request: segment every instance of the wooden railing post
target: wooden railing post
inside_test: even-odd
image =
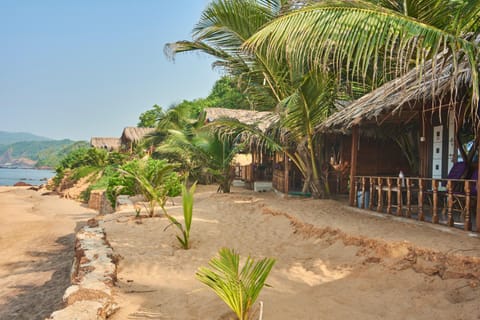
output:
[[[392,213],[392,188],[391,190],[392,185],[392,181],[390,177],[387,177],[387,213],[390,214]]]
[[[352,133],[351,151],[350,174],[350,193],[349,198],[351,207],[352,206],[354,206],[356,201],[357,196],[355,188],[355,178],[357,170],[356,171],[357,163],[358,146],[359,134],[359,129],[357,125],[352,127]]]
[[[380,177],[378,177],[378,197],[377,212],[382,212],[383,210],[383,201],[382,182],[382,178]]]
[[[447,182],[447,207],[447,224],[448,226],[452,226],[454,225],[453,214],[452,216],[453,206],[453,191],[452,182],[453,181],[449,180]]]
[[[370,177],[369,182],[370,183],[369,190],[370,188],[369,197],[369,209],[372,210],[373,210],[373,201],[374,185],[374,181],[375,181],[373,177]]]
[[[465,231],[471,231],[472,229],[471,214],[470,207],[471,209],[471,198],[470,194],[471,192],[470,181],[466,180],[465,182],[464,189],[466,197],[465,205],[464,228]],[[476,183],[476,182],[477,181],[473,182]],[[478,197],[477,200],[478,202]]]
[[[402,196],[402,185],[403,179],[399,177],[397,179],[397,211],[396,215],[398,216],[402,216],[403,214],[402,209],[403,211]]]
[[[406,178],[406,203],[407,207],[406,216],[409,218],[411,218],[411,183],[410,178]]]
[[[433,198],[432,218],[432,223],[436,224],[439,222],[438,215],[438,181],[435,179],[432,180]]]
[[[423,179],[421,178],[419,178],[418,182],[419,186],[418,201],[418,220],[420,221],[424,221],[423,202],[424,195],[423,192]]]
[[[361,208],[364,209],[366,208],[365,203],[366,196],[365,193],[366,181],[364,176],[363,175],[361,179],[362,189],[361,187],[362,191],[362,195],[361,198],[362,202],[361,204]]]

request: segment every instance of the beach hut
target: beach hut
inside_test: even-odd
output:
[[[274,168],[273,159],[273,155],[257,146],[252,144],[248,154],[240,155],[235,158],[232,164],[235,168],[236,176],[245,182],[246,186],[257,191],[268,190],[272,188],[273,168]],[[273,120],[271,112],[262,112],[250,110],[231,109],[217,108],[205,108],[205,122],[210,123],[220,119],[232,119],[248,125],[256,124],[261,131],[265,131],[269,127]]]
[[[107,150],[108,151],[116,151],[120,150],[121,142],[119,138],[107,137],[92,137],[90,140],[90,146],[94,148]]]
[[[479,185],[478,176],[478,149],[479,141],[476,128],[478,128],[478,114],[471,106],[468,94],[470,83],[470,70],[460,62],[457,69],[453,68],[452,57],[446,54],[439,57],[434,65],[431,61],[423,66],[421,78],[418,69],[414,69],[403,76],[389,82],[359,99],[327,119],[318,129],[323,132],[336,132],[337,139],[343,142],[343,150],[348,149],[341,161],[349,161],[349,199],[351,205],[437,223],[444,223],[449,226],[459,226],[467,230],[480,230],[480,205],[476,200],[476,191]],[[382,148],[367,150],[373,144],[365,143],[366,139],[379,140],[380,136],[385,141],[393,141],[398,151],[389,142]],[[391,163],[380,170],[372,164],[373,160]]]
[[[120,138],[121,142],[122,149],[131,153],[136,145],[148,135],[154,133],[155,128],[132,127],[125,127]]]

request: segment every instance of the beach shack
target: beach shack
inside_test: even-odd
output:
[[[126,127],[123,131],[120,139],[121,143],[121,147],[124,151],[132,153],[134,148],[147,136],[155,132],[155,128],[132,127]]]
[[[364,96],[330,117],[319,127],[320,131],[331,134],[332,166],[343,166],[343,178],[348,173],[348,181],[335,188],[341,192],[348,188],[350,205],[394,215],[453,226],[469,230],[480,231],[480,204],[477,200],[478,178],[478,114],[471,112],[468,94],[469,69],[461,66],[455,72],[449,57],[440,57],[434,66],[431,61],[424,66],[421,81],[416,69],[384,85]],[[451,77],[457,77],[454,83]]]
[[[272,190],[273,156],[271,153],[264,150],[259,145],[250,145],[248,149],[247,153],[237,155],[232,163],[235,169],[236,178],[244,182],[246,187],[257,191]],[[264,132],[273,121],[271,112],[263,112],[251,110],[230,109],[214,107],[216,108],[205,108],[205,123],[210,123],[222,119],[232,119],[248,125],[255,125]]]
[[[119,151],[121,146],[121,142],[119,138],[109,137],[92,137],[90,140],[90,146],[94,148],[107,150],[108,151]]]

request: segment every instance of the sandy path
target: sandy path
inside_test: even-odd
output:
[[[22,188],[0,187],[0,319],[43,319],[62,306],[62,296],[66,288],[70,283],[70,273],[73,257],[74,233],[87,219],[95,215],[94,211],[86,208],[76,202],[59,198],[55,196],[42,196],[40,193]]]
[[[272,288],[265,288],[260,296],[265,306],[263,319],[480,319],[480,240],[462,232],[439,231],[434,228],[367,215],[333,201],[286,200],[269,193],[257,194],[239,189],[229,195],[215,194],[212,188],[199,186],[196,197],[192,230],[192,250],[180,250],[175,238],[176,231],[173,227],[163,231],[169,223],[163,218],[144,218],[140,223],[132,218],[134,212],[124,212],[106,216],[105,223],[108,238],[116,253],[122,256],[118,268],[117,300],[123,306],[111,319],[228,319],[229,309],[214,294],[195,279],[194,274],[198,267],[203,265],[223,247],[235,248],[242,256],[250,254],[255,257],[275,257],[277,262],[268,280]],[[168,210],[180,219],[180,206],[173,206]],[[460,277],[470,273],[469,280]]]

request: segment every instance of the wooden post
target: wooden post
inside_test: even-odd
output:
[[[352,129],[352,135],[351,152],[350,175],[350,188],[349,201],[351,206],[354,206],[355,202],[356,195],[355,192],[355,177],[357,173],[356,167],[357,167],[358,142],[359,136],[359,129],[357,125],[355,125]]]
[[[406,178],[406,187],[407,189],[406,194],[407,200],[406,198],[407,204],[406,202],[407,208],[406,216],[411,219],[411,185],[410,178]]]
[[[398,216],[402,216],[403,215],[402,190],[402,180],[399,176],[399,178],[397,178],[397,211],[396,215]]]
[[[372,177],[370,177],[369,182],[370,183],[369,190],[370,188],[369,197],[370,197],[369,202],[369,209],[372,210],[373,210],[373,201],[374,185],[374,178]]]
[[[254,185],[255,180],[256,182],[255,175],[255,169],[254,171],[256,158],[255,155],[255,151],[252,151],[252,155],[251,172],[250,171],[251,177],[247,180],[251,180],[252,186],[253,187]],[[273,162],[275,162],[274,160]]]
[[[387,214],[391,214],[392,212],[392,181],[390,177],[387,177]]]
[[[383,188],[382,178],[380,177],[378,177],[378,199],[377,208],[377,212],[382,212],[383,210],[383,192],[382,188]]]
[[[424,195],[423,192],[423,179],[421,178],[419,178],[418,185],[419,185],[418,200],[418,220],[420,221],[424,221],[423,202]]]
[[[452,226],[454,225],[453,212],[453,189],[452,182],[453,181],[449,180],[447,182],[447,224],[448,226]]]
[[[438,213],[438,181],[435,179],[432,180],[433,198],[432,218],[432,223],[436,224],[439,222]]]
[[[470,181],[466,180],[465,182],[464,189],[466,197],[465,206],[464,226],[464,230],[467,231],[471,231],[472,229],[471,214],[471,198],[470,193],[471,195]],[[473,183],[477,183],[476,181]]]
[[[362,188],[362,199],[361,197],[362,201],[361,206],[362,209],[366,209],[365,202],[365,194],[366,190],[365,185],[366,187],[366,182],[365,177],[363,177],[361,178]]]
[[[289,166],[288,157],[286,153],[284,153],[284,186],[285,196],[288,196],[289,188]]]

